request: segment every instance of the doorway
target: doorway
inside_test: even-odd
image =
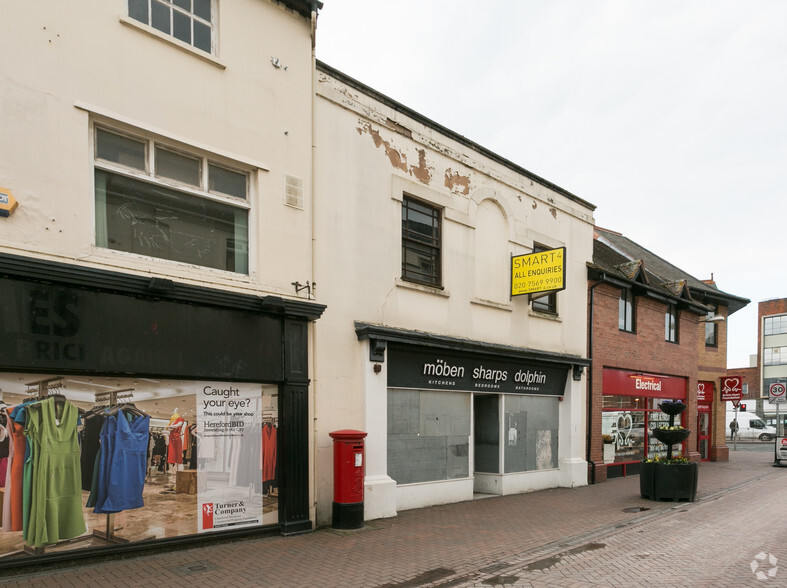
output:
[[[476,394],[473,399],[474,416],[473,420],[474,458],[473,474],[474,480],[474,496],[479,498],[484,496],[500,494],[501,490],[499,485],[501,453],[500,448],[500,395]]]
[[[711,442],[710,438],[711,424],[711,404],[698,403],[697,428],[697,450],[700,454],[702,461],[710,461],[710,448]]]

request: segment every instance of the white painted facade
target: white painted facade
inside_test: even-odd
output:
[[[0,50],[4,56],[0,70],[0,129],[0,185],[12,192],[19,205],[11,218],[4,219],[0,228],[0,250],[105,268],[163,276],[240,291],[293,294],[292,280],[307,281],[311,274],[311,59],[310,22],[279,5],[265,0],[240,0],[218,3],[216,50],[212,56],[127,17],[126,0],[90,0],[76,5],[51,0],[33,3],[11,0],[0,5]],[[245,275],[123,253],[95,246],[93,126],[97,123],[132,134],[159,139],[166,144],[250,173],[250,273]],[[284,204],[285,174],[302,179],[304,199],[302,210]],[[287,67],[274,67],[272,58]]]
[[[212,1],[214,26],[211,52],[205,52],[129,17],[128,0],[90,0],[79,2],[9,0],[0,3],[0,176],[0,187],[11,193],[19,205],[9,217],[0,219],[0,253],[90,269],[173,280],[176,284],[225,290],[234,294],[303,301],[307,293],[296,293],[293,283],[313,282],[312,267],[312,22],[306,10],[301,14],[282,3],[269,0]],[[97,126],[202,159],[203,170],[208,161],[248,175],[247,198],[238,207],[248,210],[248,272],[237,272],[115,250],[97,245],[95,178]],[[146,182],[165,189],[178,184],[157,177],[150,170],[136,174]],[[222,203],[231,199],[195,187],[194,194]],[[308,480],[308,518],[314,520],[313,480]],[[286,201],[287,178],[299,189]],[[313,440],[306,426],[310,455]],[[138,172],[124,169],[127,178]]]
[[[585,484],[585,375],[576,381],[569,370],[560,407],[557,468],[505,475],[472,475],[459,479],[397,486],[387,470],[388,361],[370,362],[369,339],[359,340],[355,322],[485,344],[584,358],[586,353],[586,263],[592,259],[593,206],[419,116],[314,64],[309,20],[270,0],[234,0],[213,3],[218,12],[213,54],[202,52],[129,18],[126,0],[89,0],[81,2],[7,0],[0,5],[0,167],[0,186],[13,194],[19,206],[9,218],[0,218],[0,253],[131,274],[172,279],[181,283],[256,295],[303,299],[292,284],[317,283],[313,299],[328,309],[310,328],[309,452],[313,459],[309,485],[311,518],[319,524],[330,520],[333,484],[331,431],[356,428],[366,432],[365,518],[393,517],[399,510],[472,499],[474,492],[503,494]],[[244,274],[113,250],[96,244],[95,127],[151,141],[248,174],[249,272]],[[406,194],[442,210],[442,290],[410,283],[401,278],[401,208]],[[510,255],[530,253],[535,245],[567,248],[566,289],[557,294],[557,315],[533,312],[526,296],[509,298]],[[300,200],[285,201],[287,177],[300,184]],[[168,187],[168,181],[146,176],[145,180]]]
[[[593,207],[447,131],[321,64],[316,71],[315,277],[320,287],[320,301],[329,308],[316,326],[316,464],[318,521],[326,521],[331,503],[331,430],[350,429],[366,431],[365,519],[394,516],[399,510],[472,499],[474,492],[504,494],[586,484],[585,439],[585,379],[567,378],[564,397],[559,404],[559,467],[547,470],[503,475],[473,475],[472,456],[469,477],[400,486],[387,474],[387,384],[389,361],[369,361],[369,340],[360,340],[353,325],[357,322],[459,339],[585,358],[587,293],[586,264],[592,257]],[[442,210],[442,290],[402,280],[402,202],[405,194]],[[509,297],[510,256],[532,252],[535,244],[549,248],[567,247],[566,289],[557,294],[557,315],[533,312],[526,296]]]

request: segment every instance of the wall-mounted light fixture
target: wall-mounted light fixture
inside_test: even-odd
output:
[[[707,317],[702,319],[701,318],[699,322],[709,322],[714,323],[723,322],[726,320],[724,316],[718,315],[713,315],[715,316]]]
[[[316,289],[316,282],[312,282],[308,281],[304,284],[299,283],[301,282],[296,281],[291,283],[295,288],[297,294],[306,289],[307,294],[307,298],[311,300],[312,296]]]

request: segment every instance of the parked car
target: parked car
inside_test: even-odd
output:
[[[768,441],[773,440],[776,436],[776,428],[766,425],[764,421],[755,414],[742,411],[737,412],[738,434],[738,439],[758,439],[762,441]],[[736,418],[736,414],[733,410],[726,413],[726,430],[728,438],[730,433],[730,423]]]

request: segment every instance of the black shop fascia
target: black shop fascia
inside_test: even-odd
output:
[[[312,302],[271,296],[264,297],[195,286],[163,278],[154,278],[0,253],[0,371],[10,373],[130,377],[232,382],[265,383],[278,387],[278,421],[281,476],[278,531],[287,534],[312,530],[309,507],[308,324],[321,316],[326,306]],[[73,559],[74,550],[60,555]],[[116,549],[133,549],[134,543]],[[171,540],[176,543],[189,538],[182,537]]]

